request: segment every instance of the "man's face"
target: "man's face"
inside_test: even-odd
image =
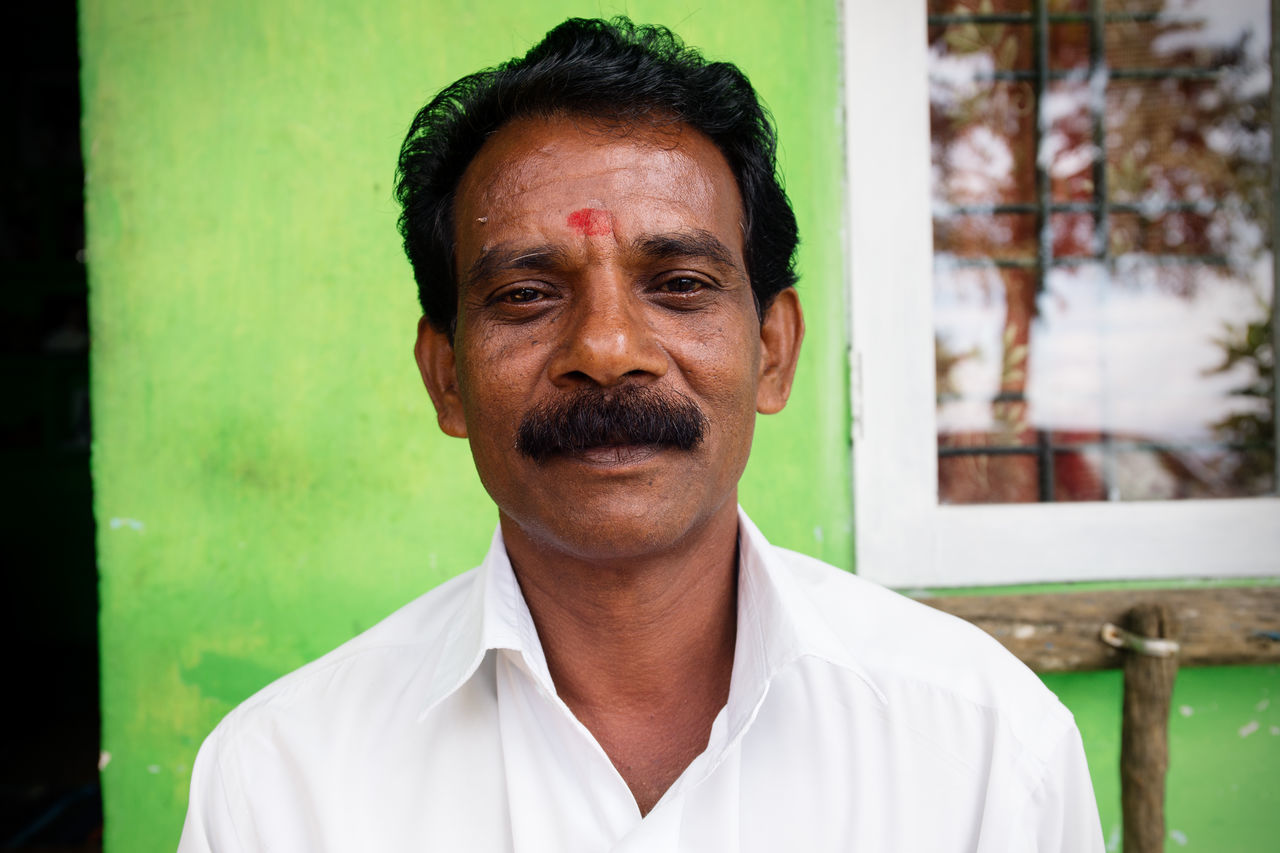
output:
[[[718,515],[735,512],[737,483],[748,458],[756,411],[777,411],[786,402],[801,326],[793,292],[779,300],[793,339],[788,353],[775,342],[777,303],[762,331],[744,264],[743,209],[736,182],[719,150],[702,133],[682,125],[607,130],[584,118],[518,119],[490,138],[464,174],[455,199],[459,304],[453,344],[422,323],[417,354],[445,432],[469,439],[480,478],[501,511],[505,530],[513,523],[533,542],[584,558],[622,558],[657,554],[676,547]],[[690,447],[631,441],[617,433],[589,447],[532,454],[516,450],[523,423],[584,393],[609,403],[637,386],[702,417],[702,439]]]

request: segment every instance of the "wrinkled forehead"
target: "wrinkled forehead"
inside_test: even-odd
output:
[[[733,231],[742,231],[743,207],[737,183],[721,151],[705,134],[685,124],[670,121],[626,125],[575,116],[527,117],[512,121],[491,136],[466,169],[455,196],[455,237],[464,242],[472,225],[499,225],[492,218],[554,213],[557,206],[619,206],[630,211],[630,203],[661,199],[691,215],[733,220]]]

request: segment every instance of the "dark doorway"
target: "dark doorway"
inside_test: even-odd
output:
[[[7,130],[0,137],[4,205],[0,217],[0,267],[4,295],[0,302],[0,462],[4,484],[0,518],[3,570],[3,637],[7,660],[0,772],[0,850],[100,851],[102,812],[98,781],[99,725],[96,566],[89,466],[90,432],[87,316],[76,4],[64,2],[13,5],[5,15],[3,59],[6,69],[2,98]]]

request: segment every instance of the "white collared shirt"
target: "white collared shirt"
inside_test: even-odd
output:
[[[333,652],[266,687],[228,715],[203,744],[193,772],[190,804],[178,853],[429,851],[589,853],[647,851],[865,851],[869,853],[1102,853],[1103,842],[1082,746],[1071,715],[1031,672],[979,629],[813,559],[772,546],[740,512],[739,620],[729,699],[714,723],[707,746],[645,817],[604,751],[556,694],[534,626],[498,533],[483,564],[421,597]]]

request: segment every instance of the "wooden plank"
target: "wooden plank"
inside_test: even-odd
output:
[[[1108,622],[1123,626],[1126,612],[1140,603],[1166,605],[1179,626],[1180,666],[1280,663],[1280,585],[1194,589],[1132,589],[1091,592],[1016,595],[920,597],[921,602],[965,619],[985,629],[1036,672],[1106,669],[1123,666],[1123,653],[1099,640],[1102,625]]]

